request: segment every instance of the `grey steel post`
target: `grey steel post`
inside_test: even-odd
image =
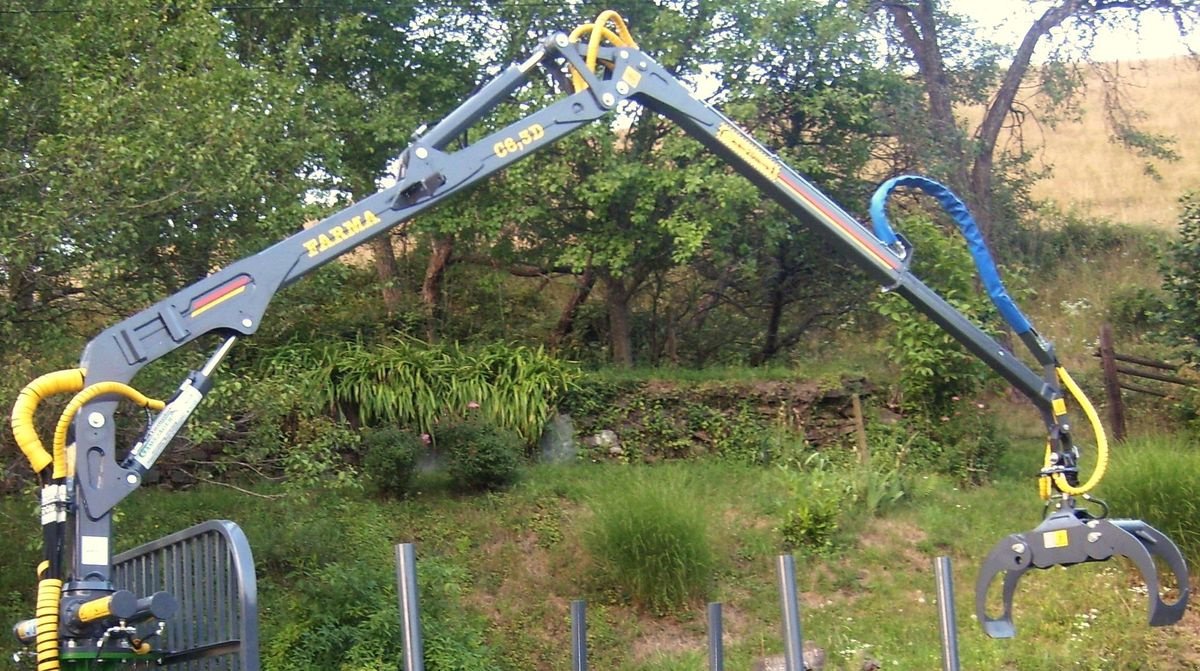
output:
[[[778,555],[777,564],[783,619],[783,632],[785,659],[785,671],[804,671],[803,652],[799,607],[795,579],[795,566],[794,557],[790,554]]]
[[[587,671],[587,651],[586,640],[587,636],[586,617],[586,600],[573,600],[570,608],[571,624],[572,652],[572,671]]]
[[[942,647],[942,671],[959,671],[959,666],[952,575],[950,558],[946,556],[940,556],[935,559],[934,565],[937,588],[936,596],[939,614],[939,619]]]
[[[723,642],[722,604],[718,602],[710,602],[707,607],[709,671],[724,671]]]
[[[409,543],[396,544],[397,582],[401,614],[403,657],[405,671],[424,671],[423,662],[423,646],[420,622],[415,552],[413,544]]]

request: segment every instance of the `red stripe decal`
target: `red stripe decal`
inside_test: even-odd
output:
[[[814,207],[824,215],[828,222],[833,224],[846,233],[865,251],[891,269],[897,269],[901,266],[899,261],[887,255],[881,254],[877,248],[877,243],[866,237],[858,224],[847,225],[832,211],[819,200],[809,197],[801,186],[793,181],[791,177],[785,172],[781,172],[780,181],[797,194],[800,198]]]
[[[192,311],[196,311],[232,292],[242,288],[250,283],[250,276],[246,275],[241,275],[233,280],[211,291],[194,301]]]

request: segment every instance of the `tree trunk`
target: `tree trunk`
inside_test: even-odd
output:
[[[751,366],[763,366],[779,352],[779,335],[783,313],[786,302],[786,296],[783,290],[782,269],[773,279],[773,283],[769,296],[769,314],[764,343],[760,351],[751,356]]]
[[[621,368],[631,368],[634,362],[632,342],[632,327],[629,303],[632,295],[632,290],[626,286],[624,279],[607,276],[604,281],[609,328],[610,356],[613,364]]]
[[[948,175],[952,187],[966,199],[985,239],[989,236],[994,222],[993,187],[995,153],[999,137],[1030,65],[1032,56],[1041,39],[1071,16],[1082,11],[1085,4],[1080,0],[1064,0],[1046,9],[1027,31],[1003,77],[1001,84],[985,111],[984,119],[976,130],[974,151],[969,153],[955,121],[953,110],[953,93],[947,75],[939,41],[933,0],[919,0],[915,6],[896,0],[886,0],[884,4],[906,46],[913,53],[927,97],[934,142],[947,142],[952,152]],[[1127,3],[1113,2],[1112,8],[1131,8]]]
[[[557,323],[549,338],[549,345],[552,350],[557,350],[565,338],[570,335],[573,330],[575,320],[578,309],[588,298],[596,282],[596,274],[589,268],[576,278],[576,288],[562,309]]]
[[[370,244],[377,276],[381,287],[383,303],[388,317],[394,317],[401,305],[403,295],[400,287],[398,266],[391,240],[390,235],[385,234],[373,240]]]
[[[441,320],[440,300],[442,283],[446,269],[449,265],[454,246],[454,236],[449,234],[433,236],[431,253],[427,266],[422,287],[421,296],[425,311],[425,321],[426,339],[431,343],[437,341],[438,327]]]

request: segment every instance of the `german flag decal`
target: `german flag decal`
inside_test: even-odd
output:
[[[250,275],[241,274],[217,288],[207,292],[192,302],[191,309],[189,316],[193,318],[214,307],[244,292],[251,281]]]

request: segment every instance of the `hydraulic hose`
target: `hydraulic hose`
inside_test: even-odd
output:
[[[84,388],[85,370],[81,368],[56,371],[39,376],[21,390],[13,407],[11,425],[14,437],[18,445],[29,461],[34,472],[39,473],[47,466],[53,463],[54,459],[44,446],[36,431],[34,418],[37,407],[43,399],[59,393],[78,392]]]
[[[947,187],[931,179],[913,175],[903,175],[888,180],[878,187],[871,198],[870,213],[876,237],[886,245],[893,246],[897,245],[898,237],[888,221],[885,208],[887,199],[895,189],[903,186],[919,189],[935,199],[955,222],[966,241],[981,280],[990,298],[1002,316],[1018,335],[1032,331],[1032,325],[1007,293],[993,259],[977,223],[962,200]]]
[[[61,579],[43,578],[38,583],[36,610],[35,614],[36,624],[36,662],[38,671],[57,671],[59,667],[59,639],[58,634],[60,601],[63,583]]]
[[[1061,472],[1053,474],[1055,486],[1061,491],[1070,495],[1082,495],[1095,487],[1103,477],[1108,466],[1109,452],[1106,434],[1097,412],[1082,390],[1062,366],[1055,369],[1060,380],[1081,408],[1093,429],[1096,438],[1097,462],[1087,482],[1080,486],[1072,486]]]
[[[615,46],[637,48],[637,45],[624,21],[618,13],[612,10],[607,10],[600,13],[592,23],[580,25],[569,36],[569,42],[576,42],[584,35],[590,33],[588,48],[586,54],[586,62],[588,69],[594,71],[598,61],[599,50],[603,40],[607,40]],[[576,92],[584,90],[587,86],[586,82],[578,71],[572,68],[572,81]],[[611,21],[615,25],[616,33],[609,29],[606,25]]]
[[[162,410],[165,405],[163,401],[149,398],[126,384],[109,381],[91,385],[76,394],[64,409],[55,430],[53,445],[53,478],[67,477],[69,467],[66,457],[66,440],[68,429],[76,413],[89,401],[101,395],[111,393],[120,394],[138,405],[155,411]]]

